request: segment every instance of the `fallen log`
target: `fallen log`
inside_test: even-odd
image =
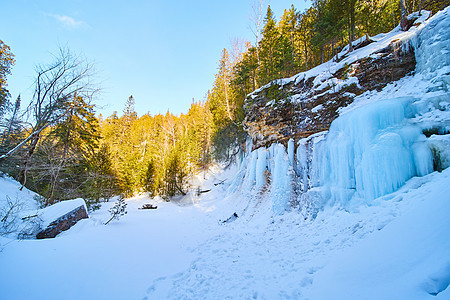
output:
[[[225,183],[224,182],[227,180],[225,178],[224,180],[217,182],[219,183],[214,183],[214,186],[220,185]]]
[[[157,209],[157,206],[153,206],[152,204],[142,204],[144,205],[140,208],[138,209]]]

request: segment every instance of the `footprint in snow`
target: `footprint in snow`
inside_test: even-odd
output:
[[[436,296],[447,289],[450,284],[450,262],[448,262],[445,266],[438,271],[428,277],[428,279],[424,282],[423,287],[427,293],[431,295]]]

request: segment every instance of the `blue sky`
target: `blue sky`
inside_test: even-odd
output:
[[[52,62],[52,53],[57,53],[58,46],[66,46],[76,53],[80,53],[95,63],[102,92],[97,96],[98,112],[108,117],[114,111],[121,113],[128,97],[133,94],[136,102],[135,108],[139,115],[149,112],[155,114],[170,111],[177,114],[187,111],[193,99],[202,100],[213,82],[221,50],[231,46],[231,40],[238,38],[254,42],[254,37],[250,29],[251,22],[249,18],[252,12],[252,0],[209,1],[205,0],[177,1],[146,1],[46,0],[36,1],[16,0],[12,1],[0,0],[0,10],[2,14],[0,21],[1,34],[0,39],[10,46],[16,57],[16,64],[12,70],[12,75],[8,77],[8,87],[14,100],[20,92],[25,103],[32,95],[32,86],[35,66]],[[310,3],[303,0],[265,0],[265,4],[270,4],[277,18],[292,4],[301,12]]]

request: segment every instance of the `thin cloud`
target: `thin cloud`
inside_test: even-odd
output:
[[[69,16],[64,15],[52,14],[47,14],[62,24],[66,27],[73,29],[84,28],[89,27],[88,24],[83,21],[77,20]]]

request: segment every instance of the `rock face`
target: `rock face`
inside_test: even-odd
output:
[[[81,203],[81,205],[77,207],[62,215],[55,220],[50,222],[45,228],[36,235],[36,239],[53,238],[63,231],[67,230],[74,225],[80,220],[83,219],[88,218],[88,216],[85,205]],[[54,205],[61,204],[58,203]]]
[[[411,72],[415,69],[416,62],[413,48],[395,39],[382,49],[360,55],[361,59],[353,53],[346,53],[339,56],[333,61],[328,63],[328,70],[326,64],[320,66],[307,72],[299,74],[290,79],[276,80],[247,96],[245,103],[245,115],[244,126],[253,141],[253,150],[262,147],[267,147],[276,142],[286,144],[289,139],[297,140],[328,129],[332,121],[338,117],[340,108],[349,105],[355,97],[367,91],[383,89],[390,82],[398,80]],[[369,39],[364,39],[354,48],[367,52],[373,41]]]

